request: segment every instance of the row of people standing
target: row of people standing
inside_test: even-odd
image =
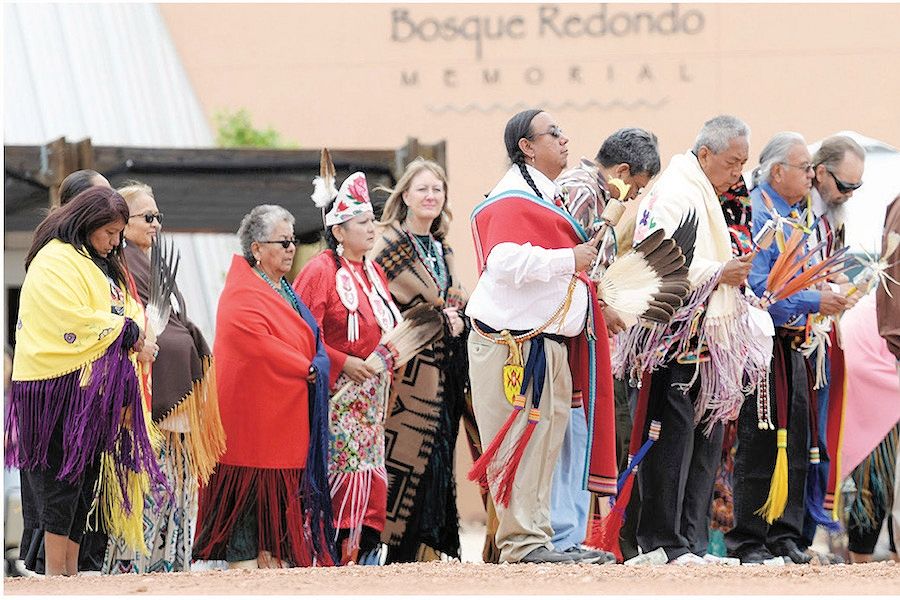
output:
[[[294,259],[293,217],[283,207],[260,205],[244,218],[238,233],[243,255],[234,257],[219,304],[215,353],[223,374],[219,384],[222,418],[228,441],[226,454],[201,495],[199,529],[194,558],[260,566],[400,562],[460,555],[453,454],[461,414],[465,409],[465,355],[459,351],[466,297],[454,275],[452,252],[444,240],[451,214],[446,204],[447,181],[441,166],[419,159],[410,164],[385,204],[379,238],[364,173],[351,174],[323,210],[327,249],[309,261],[291,284],[285,279]],[[441,309],[445,322],[442,337],[424,349],[393,378],[375,373],[365,362],[383,336],[402,319],[401,313],[423,302]],[[382,542],[387,546],[387,557],[381,557]],[[304,490],[299,498],[290,494],[295,489]]]
[[[741,173],[749,157],[749,127],[738,118],[722,115],[705,123],[690,151],[675,156],[638,208],[633,240],[636,244],[661,227],[669,236],[693,214],[698,220],[696,242],[686,249],[692,291],[669,325],[641,324],[616,337],[611,363],[600,332],[616,333],[616,315],[595,301],[591,284],[580,275],[598,255],[590,228],[604,208],[600,192],[582,193],[599,166],[588,161],[560,178],[567,161],[567,138],[549,113],[534,109],[517,114],[507,123],[504,142],[512,166],[472,216],[480,276],[467,311],[474,323],[468,342],[474,411],[488,457],[469,474],[490,489],[498,520],[490,529],[502,560],[513,562],[605,562],[611,559],[578,544],[592,530],[584,525],[585,488],[600,496],[619,496],[612,514],[626,512],[626,523],[614,545],[591,534],[591,545],[622,550],[628,559],[643,550],[645,561],[703,565],[724,561],[708,551],[708,531],[714,482],[722,455],[725,425],[737,428],[737,457],[733,484],[734,518],[726,538],[731,559],[746,563],[827,560],[808,549],[817,525],[829,525],[836,478],[827,460],[835,428],[839,429],[841,407],[828,407],[828,356],[837,352],[832,317],[851,307],[859,296],[845,277],[767,305],[758,303],[779,248],[759,249],[752,240],[769,220],[815,229],[808,245],[823,250],[814,260],[825,260],[843,245],[837,230],[842,206],[861,184],[864,151],[847,137],[828,138],[812,158],[802,137],[788,132],[776,135],[763,150],[750,198]],[[622,409],[615,437],[627,439],[630,413],[635,417],[628,451],[620,444],[617,458],[624,467],[647,438],[650,419],[661,422],[659,437],[636,471],[640,500],[631,502],[609,461],[613,426],[608,378],[610,369],[621,382],[615,402]],[[517,396],[505,390],[515,342],[523,355],[525,382]],[[635,145],[622,160],[622,175],[644,175]],[[584,336],[594,368],[585,379]],[[573,448],[584,453],[573,458],[579,469],[568,473]],[[805,199],[808,223],[798,223]],[[591,403],[591,410],[577,410],[582,401]]]
[[[189,570],[191,559],[218,559],[266,567],[310,564],[379,563],[382,538],[388,547],[388,563],[460,555],[453,457],[460,416],[465,410],[466,366],[461,344],[466,296],[454,274],[451,249],[443,241],[452,216],[446,204],[446,176],[436,163],[420,160],[411,164],[386,203],[384,227],[372,260],[366,257],[376,243],[375,224],[364,174],[348,177],[340,191],[350,205],[335,201],[325,219],[329,249],[311,261],[291,286],[285,278],[294,256],[293,217],[281,207],[261,205],[243,218],[239,234],[243,254],[234,258],[219,305],[215,354],[220,375],[217,382],[211,354],[197,328],[187,319],[183,298],[175,291],[171,320],[159,340],[147,338],[140,305],[148,301],[150,249],[163,220],[149,187],[134,182],[115,192],[97,172],[80,171],[63,183],[64,204],[38,231],[55,222],[81,227],[72,241],[56,231],[56,238],[98,262],[106,257],[91,244],[104,233],[103,250],[120,269],[115,289],[121,302],[135,304],[132,332],[143,354],[128,353],[144,404],[146,442],[156,449],[155,478],[116,508],[130,519],[131,529],[87,526],[87,514],[97,502],[90,473],[73,484],[59,481],[61,467],[23,469],[27,528],[21,551],[28,568],[39,572],[73,574],[78,570],[66,545],[61,568],[44,568],[45,511],[60,508],[44,479],[80,498],[74,520],[63,514],[76,556],[82,540],[80,569],[125,572]],[[443,309],[444,334],[415,358],[393,382],[376,376],[363,362],[385,332],[395,327],[403,311],[424,301]],[[97,210],[105,200],[118,208],[110,223],[84,222],[83,213]],[[24,422],[7,437],[8,457],[32,451],[15,432],[30,425]],[[21,335],[20,368],[36,345]],[[40,304],[25,285],[23,316]],[[102,448],[83,448],[83,459],[99,464]],[[74,189],[91,200],[68,205]],[[18,379],[13,385],[14,421],[17,404]],[[60,565],[51,542],[50,552],[54,565]],[[41,487],[26,483],[40,475]],[[33,461],[8,461],[34,468]],[[56,410],[69,410],[66,398]],[[348,392],[334,394],[348,382]]]
[[[188,317],[183,297],[175,286],[168,322],[158,336],[147,327],[143,309],[149,299],[150,280],[149,253],[163,220],[150,187],[131,181],[115,192],[102,175],[88,170],[73,173],[60,184],[60,205],[38,227],[29,256],[25,290],[30,291],[37,282],[52,286],[60,296],[23,294],[19,332],[25,331],[25,316],[35,311],[60,310],[60,321],[53,326],[66,329],[61,350],[52,333],[18,333],[16,387],[27,385],[30,362],[65,362],[85,379],[103,377],[98,386],[113,384],[123,403],[136,394],[143,401],[128,408],[131,440],[152,446],[154,461],[142,454],[151,477],[136,481],[127,471],[141,473],[140,465],[122,458],[122,427],[129,427],[128,421],[106,423],[107,431],[93,444],[82,443],[75,429],[87,426],[72,414],[86,395],[96,390],[72,388],[43,399],[43,416],[55,429],[49,438],[48,463],[33,464],[22,457],[41,450],[44,440],[9,433],[29,426],[23,417],[14,419],[6,438],[9,459],[25,464],[21,472],[26,531],[19,548],[27,569],[42,573],[71,575],[78,571],[135,572],[185,570],[190,565],[199,486],[206,481],[225,445],[218,413],[214,364],[204,337]],[[108,338],[114,329],[103,325],[109,319],[101,308],[104,289],[108,289],[112,315],[127,316],[125,326],[138,340],[131,353],[119,351],[118,358],[131,364],[119,371],[103,371],[96,357],[81,357],[79,345],[90,344],[74,328],[96,329],[98,341]],[[95,467],[74,478],[57,462],[60,442],[69,454]],[[50,279],[42,267],[48,255],[76,257]],[[27,404],[12,393],[11,410],[22,411]],[[64,549],[55,544],[63,529],[69,540]],[[106,351],[107,360],[117,354],[115,345]],[[95,269],[107,277],[103,284]],[[53,378],[41,386],[53,387]],[[138,387],[130,387],[134,375]]]

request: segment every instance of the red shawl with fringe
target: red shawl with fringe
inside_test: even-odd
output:
[[[600,495],[616,495],[617,469],[615,450],[614,415],[614,397],[609,345],[605,323],[597,297],[595,285],[581,272],[580,277],[589,291],[591,309],[585,334],[568,340],[569,362],[573,380],[573,395],[582,394],[586,402],[589,433],[588,469],[585,488]],[[472,227],[480,273],[484,270],[486,260],[494,246],[504,242],[520,244],[530,243],[548,249],[573,247],[588,240],[586,234],[568,213],[551,203],[525,192],[505,192],[486,200],[473,211]]]
[[[309,442],[309,423],[307,378],[311,362],[316,353],[316,340],[310,327],[284,299],[254,272],[242,256],[234,256],[218,306],[214,353],[217,363],[217,379],[221,419],[226,434],[227,448],[219,463],[230,465],[263,468],[305,468]]]

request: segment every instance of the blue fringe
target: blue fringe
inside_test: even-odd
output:
[[[617,482],[617,494],[621,492],[629,476],[631,476],[634,471],[656,441],[652,439],[647,439],[638,450],[627,469],[620,476]]]
[[[328,473],[330,380],[330,362],[327,356],[320,329],[313,314],[297,295],[286,279],[282,278],[282,287],[287,290],[297,311],[310,327],[316,339],[317,351],[311,365],[316,374],[315,384],[309,386],[309,446],[306,465],[301,482],[301,495],[306,519],[311,537],[311,542],[317,561],[325,558],[326,552],[332,564],[340,564],[340,556],[335,543],[336,536],[334,526]]]
[[[822,467],[821,463],[815,465],[810,462],[806,480],[806,508],[810,515],[817,524],[822,526],[831,532],[839,532],[842,528],[840,522],[832,519],[831,515],[823,507],[825,490],[827,486],[827,475]]]

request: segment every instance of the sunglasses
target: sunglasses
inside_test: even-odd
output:
[[[548,131],[534,134],[530,136],[526,136],[526,139],[533,139],[540,136],[545,135],[549,135],[556,139],[560,138],[564,135],[563,130],[559,127],[553,124]]]
[[[283,249],[288,249],[292,243],[295,247],[298,245],[298,241],[295,237],[291,239],[283,240],[259,240],[258,243],[265,244],[280,244]]]
[[[857,183],[853,184],[849,184],[837,178],[833,172],[826,167],[825,169],[833,179],[836,185],[837,189],[840,193],[845,194],[856,190],[862,186],[863,182],[861,181]]]
[[[151,213],[147,213],[134,215],[130,215],[129,219],[138,217],[142,217],[148,224],[152,223],[154,219],[161,225],[163,217],[163,213]]]
[[[800,165],[795,165],[788,163],[782,163],[782,165],[788,167],[794,168],[804,172],[808,172],[814,170],[814,165],[809,163],[805,163]]]

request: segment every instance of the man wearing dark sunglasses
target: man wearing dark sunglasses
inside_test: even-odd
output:
[[[852,139],[846,136],[837,135],[825,139],[812,158],[812,162],[815,170],[813,199],[817,196],[826,205],[830,207],[844,204],[862,184],[865,156],[865,150]]]
[[[827,242],[818,255],[818,260],[823,260],[844,246],[844,225],[846,220],[847,202],[862,184],[865,156],[865,150],[849,136],[836,135],[824,139],[811,159],[814,175],[810,192],[810,206],[815,225],[807,243],[809,248],[823,240]],[[828,492],[822,482],[828,479],[833,450],[827,447],[827,436],[821,433],[817,441],[820,453],[820,462],[810,466],[810,486],[817,486],[819,492],[824,498]],[[817,391],[818,407],[818,432],[827,432],[829,421],[830,385],[833,375],[831,365],[831,353],[827,353],[824,362],[825,381]],[[811,546],[817,527],[816,520],[807,508],[803,526],[803,541],[807,547]],[[832,290],[846,297],[852,285],[844,274],[839,274],[829,285]],[[862,294],[858,292],[847,298],[846,310],[852,307]],[[823,562],[829,560],[808,550],[806,551]],[[830,335],[837,337],[836,322]],[[815,469],[821,472],[820,478],[815,478]]]

